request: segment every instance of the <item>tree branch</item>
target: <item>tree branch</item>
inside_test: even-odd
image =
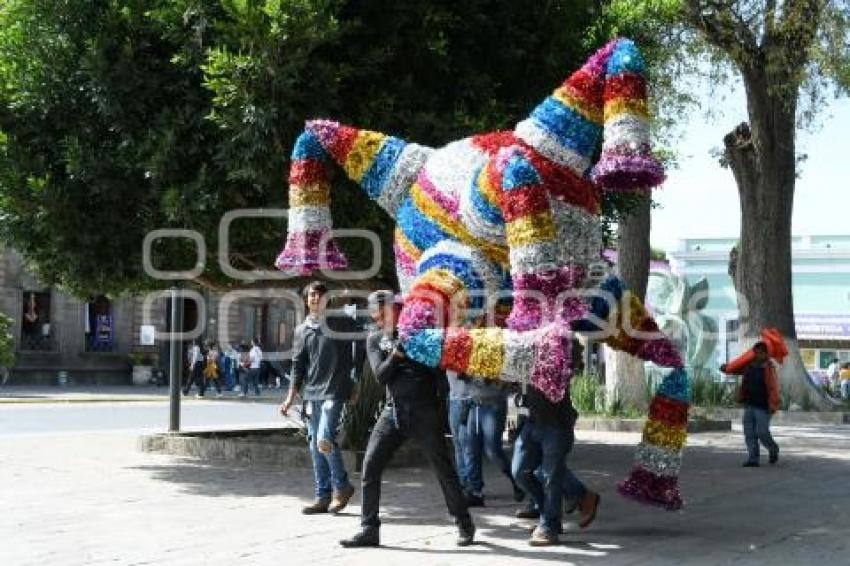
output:
[[[720,49],[741,67],[749,67],[757,60],[759,53],[759,48],[755,35],[752,30],[734,10],[732,2],[726,2],[718,0],[684,0],[683,5],[684,18],[688,23],[701,32],[710,44]]]
[[[809,51],[816,37],[824,7],[824,0],[787,0],[784,5],[782,17],[775,31],[776,37],[781,41],[784,64],[798,85],[802,74],[803,68],[809,58]]]

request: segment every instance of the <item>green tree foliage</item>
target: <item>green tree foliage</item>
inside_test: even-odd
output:
[[[235,208],[286,207],[287,155],[306,118],[327,117],[397,135],[416,142],[437,145],[477,131],[510,127],[581,63],[598,44],[588,40],[588,27],[596,20],[596,1],[562,0],[534,3],[482,0],[343,1],[339,0],[6,0],[0,3],[0,238],[19,249],[40,278],[78,293],[131,291],[167,285],[144,276],[140,252],[145,235],[157,228],[191,228],[203,234],[209,251],[199,285],[230,285],[218,268],[217,227],[222,214]],[[231,230],[229,262],[242,269],[269,268],[286,234],[284,220],[237,221]],[[377,228],[389,253],[389,219],[341,178],[332,209],[338,226]],[[188,269],[195,265],[194,244],[173,237],[156,242],[154,264],[161,269]],[[368,263],[362,241],[342,240],[358,266]],[[383,274],[392,278],[392,260],[386,255]]]
[[[15,322],[9,317],[0,312],[0,371],[13,366],[15,362],[15,349],[14,338],[12,334],[12,328]]]

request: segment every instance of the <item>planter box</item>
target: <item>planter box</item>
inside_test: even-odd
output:
[[[225,430],[178,433],[163,433],[144,435],[139,438],[137,445],[139,450],[208,460],[233,462],[241,465],[283,468],[312,468],[312,463],[306,440],[299,429],[284,428],[278,429]],[[406,442],[394,455],[388,466],[397,468],[418,467],[428,463],[422,452],[417,450],[413,442]],[[363,451],[343,450],[343,459],[348,470],[361,472],[364,455]]]
[[[805,424],[831,424],[835,425],[846,424],[850,424],[850,412],[842,411],[777,411],[771,420],[772,424],[786,425]],[[714,418],[729,419],[737,421],[741,420],[743,412],[743,408],[696,408],[697,414],[704,414],[710,418]]]

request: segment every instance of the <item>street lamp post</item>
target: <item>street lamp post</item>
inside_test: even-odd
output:
[[[182,354],[181,341],[178,337],[183,331],[183,302],[178,289],[171,289],[171,322],[169,336],[170,355],[169,384],[169,401],[170,407],[169,432],[180,432],[180,396],[182,379]]]

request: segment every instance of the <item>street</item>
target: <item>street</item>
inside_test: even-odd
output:
[[[0,405],[0,505],[0,562],[3,566],[101,564],[297,565],[307,560],[329,564],[458,564],[557,563],[568,564],[846,564],[850,545],[850,426],[825,425],[773,427],[782,451],[779,465],[742,470],[743,446],[739,425],[733,432],[691,435],[681,478],[687,508],[674,514],[633,504],[619,497],[613,489],[629,467],[639,434],[579,431],[570,463],[581,478],[603,494],[598,520],[587,531],[578,531],[574,517],[568,517],[560,546],[540,549],[526,545],[530,524],[516,519],[508,485],[492,467],[486,470],[487,507],[474,510],[479,544],[461,550],[454,546],[454,529],[447,517],[437,483],[428,469],[390,469],[384,477],[382,549],[345,551],[336,542],[357,529],[360,493],[342,515],[304,517],[298,509],[311,498],[312,482],[310,471],[251,468],[228,462],[206,462],[136,451],[135,441],[140,431],[165,428],[167,403]],[[189,427],[224,424],[266,426],[278,422],[271,404],[191,400],[184,404],[184,420]]]
[[[140,432],[163,431],[167,429],[169,412],[167,401],[140,401],[136,402],[88,402],[56,404],[5,404],[0,406],[0,436],[16,435],[24,433],[61,434],[84,432],[104,432],[129,431]],[[272,426],[281,426],[282,420],[277,414],[276,404],[248,402],[236,400],[198,400],[188,398],[182,402],[181,428],[188,429],[209,427]]]

